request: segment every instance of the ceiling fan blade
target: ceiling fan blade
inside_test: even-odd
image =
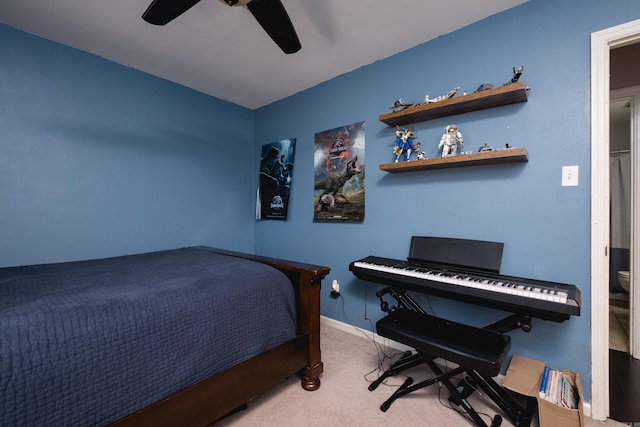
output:
[[[246,6],[261,26],[279,47],[287,54],[295,53],[301,49],[301,45],[296,32],[288,15],[280,0],[252,0]]]
[[[143,19],[148,22],[155,25],[164,25],[176,18],[199,2],[201,0],[154,0],[147,9],[142,16]]]

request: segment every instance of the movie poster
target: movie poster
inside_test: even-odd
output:
[[[343,222],[354,223],[363,222],[365,211],[365,142],[364,121],[321,132],[315,134],[314,171],[315,180],[314,207],[314,222]]]
[[[296,139],[286,139],[261,146],[262,150],[260,162],[259,184],[256,208],[256,219],[263,219],[286,220],[287,216],[292,177]]]

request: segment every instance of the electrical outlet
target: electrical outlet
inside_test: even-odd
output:
[[[331,296],[334,298],[336,298],[340,296],[339,284],[337,280],[333,280],[332,285]]]

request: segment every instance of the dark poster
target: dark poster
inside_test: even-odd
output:
[[[256,212],[256,219],[267,219],[286,220],[287,216],[292,178],[296,139],[287,139],[268,144],[262,146],[262,150],[260,164],[260,175]]]
[[[365,142],[364,121],[321,132],[315,134],[314,171],[315,182],[314,205],[314,222],[347,222],[352,223],[363,222],[365,211]]]

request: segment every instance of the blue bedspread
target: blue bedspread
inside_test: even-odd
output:
[[[291,283],[280,271],[266,265],[193,248],[181,249],[97,260],[0,269],[0,426],[89,426],[104,425],[295,337],[295,299]]]

